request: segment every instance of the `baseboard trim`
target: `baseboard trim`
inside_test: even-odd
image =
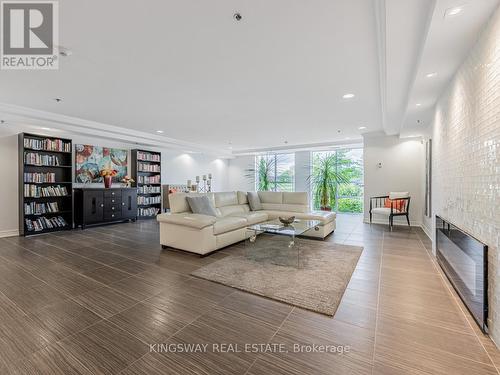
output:
[[[422,224],[421,227],[423,231],[432,242],[432,235],[430,231],[426,226]]]
[[[376,224],[389,225],[388,218],[387,220],[373,219],[371,223]],[[393,224],[395,226],[408,226],[408,224],[405,220],[405,222],[401,221],[397,221],[395,220]],[[422,227],[422,223],[417,221],[411,221],[410,219],[410,226],[415,227]],[[370,224],[370,220],[366,218],[364,218],[363,222],[367,224]]]
[[[16,230],[10,230],[0,231],[0,238],[9,237],[19,236],[19,232],[16,228]]]

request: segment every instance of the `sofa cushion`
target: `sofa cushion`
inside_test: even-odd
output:
[[[258,211],[263,209],[263,207],[259,196],[257,192],[248,192],[247,195],[248,202],[251,210],[254,211]]]
[[[247,225],[247,220],[243,218],[237,217],[225,217],[223,218],[218,218],[214,225],[214,234],[216,235],[224,233],[243,228]]]
[[[226,206],[218,208],[221,217],[231,216],[234,213],[244,214],[250,211],[249,206],[247,205],[232,205],[230,206]]]
[[[215,206],[218,208],[226,206],[234,205],[238,205],[238,198],[237,193],[233,191],[234,192],[223,192],[215,193]]]
[[[308,193],[306,192],[283,192],[283,203],[286,204],[295,204],[308,206]]]
[[[259,191],[258,194],[261,202],[263,203],[282,204],[283,202],[283,193],[281,192],[261,191]]]
[[[266,203],[262,203],[263,209],[266,210],[281,211],[302,212],[308,212],[310,208],[306,205],[290,204],[282,204]]]
[[[187,196],[206,196],[210,199],[215,207],[214,193],[199,194],[201,193],[184,193],[178,192],[176,193],[172,193],[168,195],[170,210],[171,213],[180,213],[191,212],[191,209],[187,201]]]
[[[269,217],[269,220],[275,219],[279,217],[294,216],[298,219],[305,220],[317,220],[321,222],[320,226],[331,222],[335,220],[336,216],[336,212],[324,211],[297,212],[290,211],[268,210],[264,210],[263,212],[267,213]]]
[[[247,193],[242,191],[237,191],[238,203],[239,204],[248,204],[249,202],[248,203]]]
[[[268,220],[268,214],[264,212],[260,211],[258,212],[240,213],[236,213],[229,215],[232,217],[238,217],[246,219],[248,225],[251,225],[264,222]]]
[[[212,203],[207,196],[187,196],[186,198],[191,209],[194,214],[200,214],[212,216],[217,216],[217,213]]]
[[[203,215],[190,213],[178,214],[165,213],[163,214],[157,215],[157,221],[167,223],[178,225],[185,226],[193,228],[200,229],[216,224],[216,218],[212,216]]]

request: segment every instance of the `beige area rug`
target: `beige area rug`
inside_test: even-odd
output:
[[[364,248],[305,239],[300,239],[301,263],[301,268],[273,264],[269,262],[275,249],[272,239],[267,247],[261,242],[259,246],[264,255],[250,259],[248,249],[244,255],[230,255],[220,260],[203,267],[191,273],[194,276],[219,283],[306,309],[333,316]],[[267,240],[258,236],[257,241]]]

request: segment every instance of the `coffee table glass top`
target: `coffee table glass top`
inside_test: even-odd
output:
[[[311,229],[319,225],[321,221],[315,220],[295,220],[295,222],[287,226],[286,226],[279,221],[279,219],[269,221],[253,225],[247,227],[248,230],[252,230],[258,232],[262,232],[278,234],[292,236],[299,236]]]

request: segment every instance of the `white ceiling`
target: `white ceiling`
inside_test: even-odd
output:
[[[464,58],[464,47],[472,42],[498,0],[437,1],[436,11],[442,12],[440,4],[468,4],[465,13],[452,21],[457,24],[452,31],[467,29],[467,38],[454,39],[448,54],[438,53],[430,42],[451,30],[434,26],[434,0],[318,0],[307,2],[296,0],[196,0],[192,1],[150,0],[146,2],[115,0],[66,0],[60,2],[60,44],[72,50],[72,56],[61,59],[59,71],[0,71],[0,102],[87,120],[81,121],[58,117],[58,127],[67,121],[80,128],[94,129],[105,124],[149,134],[160,142],[196,145],[225,152],[283,146],[285,141],[290,145],[319,144],[360,139],[360,133],[384,131],[389,134],[398,134],[402,124],[413,120],[412,101],[418,98],[429,112],[450,75]],[[444,69],[437,86],[427,87],[419,78],[423,71]],[[0,108],[0,114],[14,125],[19,118],[19,109]],[[237,23],[232,16],[238,10],[244,19]],[[355,93],[355,97],[349,101],[342,98],[345,93]],[[60,104],[53,101],[55,97],[64,98]],[[468,9],[479,9],[472,17]],[[38,115],[50,121],[50,114]]]

